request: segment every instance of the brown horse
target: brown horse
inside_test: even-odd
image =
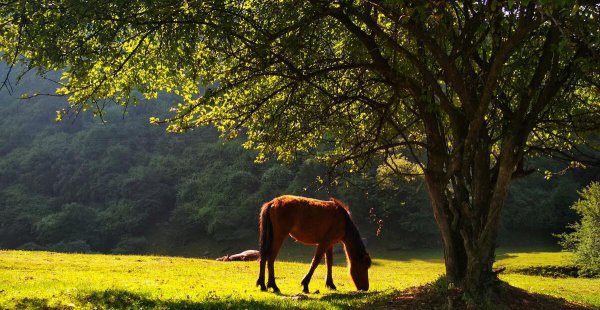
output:
[[[371,259],[365,248],[357,228],[350,217],[348,207],[338,200],[333,198],[328,201],[324,201],[302,197],[287,195],[273,199],[262,206],[260,217],[260,267],[259,276],[256,284],[264,291],[271,287],[275,293],[280,291],[275,282],[274,263],[282,244],[288,235],[303,244],[317,245],[316,251],[309,270],[301,282],[303,286],[303,292],[308,293],[308,286],[314,271],[325,253],[327,268],[326,286],[332,289],[336,289],[332,279],[333,245],[340,241],[344,244],[350,273],[355,285],[358,290],[368,290],[369,286],[368,275],[368,269],[371,264]],[[267,286],[265,286],[265,266],[268,262],[269,275]]]

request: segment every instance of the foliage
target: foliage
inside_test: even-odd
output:
[[[543,174],[539,172],[514,181],[508,196],[503,214],[503,227],[508,230],[516,231],[544,232],[548,235],[563,232],[566,224],[575,220],[577,215],[569,208],[577,199],[577,190],[582,189],[591,181],[598,180],[600,169],[591,167],[584,170],[572,170],[561,176],[545,179]],[[543,171],[556,171],[561,169],[561,164],[546,158],[535,159],[535,165]]]
[[[582,219],[578,222],[569,226],[575,231],[561,235],[561,243],[566,249],[575,251],[575,261],[579,268],[580,275],[600,275],[600,183],[594,182],[580,192],[581,198],[572,207]]]
[[[112,253],[117,254],[141,254],[147,252],[148,243],[145,237],[132,237],[130,238],[125,238],[120,241],[112,251]]]
[[[179,245],[209,239],[233,244],[242,238],[256,240],[258,211],[261,204],[277,195],[291,193],[327,199],[331,196],[339,197],[350,205],[365,234],[371,237],[376,231],[369,219],[370,209],[374,208],[387,224],[383,229],[387,235],[411,233],[411,237],[401,239],[408,244],[434,244],[437,239],[423,191],[417,191],[415,183],[407,187],[402,194],[389,196],[373,182],[356,175],[348,177],[348,181],[332,187],[322,182],[326,177],[327,168],[311,159],[299,160],[291,165],[270,162],[258,165],[254,163],[255,154],[243,149],[239,140],[223,143],[218,140],[214,128],[207,128],[185,135],[165,134],[161,129],[148,126],[146,119],[167,106],[165,102],[143,103],[128,111],[127,118],[123,120],[123,110],[115,106],[107,107],[103,122],[85,115],[58,123],[53,122],[53,111],[65,103],[61,98],[41,97],[22,102],[2,92],[0,112],[6,116],[0,120],[0,137],[4,142],[0,159],[0,248],[10,248],[127,253],[148,253],[156,249],[156,236],[161,236],[162,243]],[[34,89],[49,89],[49,85],[32,76],[26,76],[21,82],[19,92]],[[412,216],[420,216],[427,225],[407,220]],[[84,242],[87,248],[73,246],[73,242]],[[404,208],[400,200],[409,200]]]
[[[0,247],[8,248],[59,250],[67,248],[56,244],[67,244],[79,240],[85,242],[93,252],[148,253],[165,244],[183,245],[200,240],[217,240],[224,244],[235,244],[241,239],[256,240],[258,207],[264,202],[278,195],[291,193],[327,199],[331,196],[340,198],[350,206],[363,234],[372,239],[378,231],[381,238],[395,241],[388,248],[408,248],[430,246],[439,243],[439,234],[433,220],[425,185],[420,178],[407,179],[388,173],[386,165],[342,178],[328,179],[329,168],[310,158],[300,158],[290,165],[271,162],[254,164],[255,153],[244,150],[239,140],[223,143],[218,140],[214,128],[200,129],[185,135],[165,134],[162,130],[147,125],[146,118],[160,112],[166,105],[167,97],[154,104],[141,103],[123,119],[123,110],[116,107],[106,107],[105,124],[85,115],[56,124],[52,122],[54,110],[64,104],[60,98],[42,97],[20,102],[4,92],[1,99],[0,111],[5,117],[0,120],[0,138],[7,143],[0,146]],[[504,226],[510,232],[561,233],[568,222],[576,219],[567,207],[577,198],[570,194],[598,177],[597,170],[590,168],[547,180],[537,173],[515,182],[506,207]],[[50,88],[36,78],[26,75],[19,91]],[[539,163],[544,169],[555,170],[560,166],[550,163]],[[187,254],[200,255],[205,249]],[[157,245],[156,236],[163,236]]]

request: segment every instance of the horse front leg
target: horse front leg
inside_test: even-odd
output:
[[[314,256],[310,267],[309,270],[301,282],[301,284],[303,287],[303,292],[305,293],[309,293],[308,285],[316,268],[320,263],[322,257],[327,249],[330,245],[329,243],[320,243],[317,247],[316,251]]]
[[[326,258],[327,271],[326,282],[326,287],[327,287],[333,290],[336,290],[336,287],[333,282],[332,276],[333,256],[333,245],[327,249],[327,250],[325,254]]]

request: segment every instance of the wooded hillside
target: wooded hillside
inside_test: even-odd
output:
[[[152,252],[155,245],[149,238],[158,234],[175,243],[185,243],[204,238],[228,242],[256,237],[258,211],[261,204],[275,196],[287,193],[323,198],[335,196],[348,203],[364,235],[372,239],[381,224],[381,236],[401,236],[402,246],[431,245],[439,242],[424,186],[419,179],[403,182],[390,188],[375,167],[363,175],[353,175],[335,179],[328,178],[327,168],[301,155],[291,166],[272,161],[262,164],[254,164],[256,153],[242,148],[243,137],[224,143],[213,128],[201,128],[186,134],[167,133],[163,128],[149,125],[148,119],[164,112],[173,99],[162,95],[159,100],[127,108],[107,106],[104,122],[88,113],[58,123],[54,121],[57,111],[66,105],[64,98],[43,96],[27,100],[17,99],[19,94],[34,91],[51,90],[50,85],[31,76],[20,83],[11,95],[5,90],[0,93],[0,200],[0,248],[45,249],[59,251],[133,253]],[[542,171],[515,182],[505,210],[504,231],[527,231],[547,235],[561,231],[576,218],[569,206],[577,197],[577,190],[599,177],[598,170],[586,169],[545,181]],[[561,165],[540,158],[547,170],[560,171]]]

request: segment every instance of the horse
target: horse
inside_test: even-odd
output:
[[[301,282],[304,293],[309,293],[308,286],[315,269],[319,264],[325,253],[327,269],[326,286],[332,290],[336,289],[332,277],[333,253],[332,249],[335,244],[340,241],[344,244],[350,275],[357,289],[364,291],[369,290],[368,270],[371,265],[371,259],[366,250],[357,228],[351,218],[348,207],[335,198],[325,201],[298,196],[284,195],[263,204],[260,213],[260,238],[259,242],[260,262],[259,276],[256,284],[263,292],[272,287],[274,293],[281,292],[275,283],[274,264],[275,260],[284,241],[289,235],[298,242],[309,245],[316,245],[316,250],[309,269]],[[266,287],[265,285],[265,264],[267,264],[269,273]]]

